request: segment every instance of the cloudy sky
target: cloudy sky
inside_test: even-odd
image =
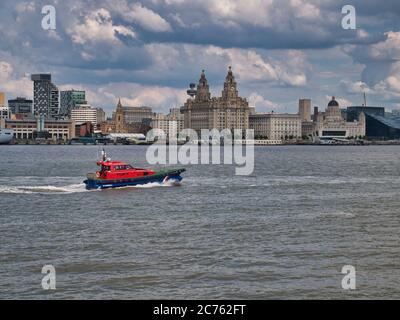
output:
[[[335,95],[342,105],[358,105],[362,103],[362,90],[367,91],[368,105],[381,105],[391,109],[400,108],[400,0],[394,0],[206,0],[157,0],[135,1],[120,0],[62,1],[53,0],[35,1],[0,0],[0,91],[5,91],[8,98],[19,96],[32,97],[32,84],[29,79],[30,73],[52,73],[54,82],[62,89],[85,89],[91,105],[102,107],[110,113],[120,96],[124,105],[148,105],[161,112],[184,103],[189,82],[198,82],[201,70],[205,69],[213,95],[219,95],[229,65],[231,65],[238,82],[240,95],[247,98],[259,111],[296,112],[298,98],[306,97],[313,99],[313,104],[325,108],[330,96]],[[357,13],[357,30],[345,30],[341,27],[342,7],[347,4],[354,5]],[[49,4],[56,8],[56,30],[47,31],[42,29],[42,7]]]

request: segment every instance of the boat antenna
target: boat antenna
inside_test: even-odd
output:
[[[102,161],[104,162],[107,161],[107,157],[105,149],[103,148],[101,153],[102,157]]]

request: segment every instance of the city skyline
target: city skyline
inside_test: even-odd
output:
[[[394,1],[379,3],[375,1],[351,1],[357,12],[357,30],[344,30],[341,26],[343,1],[269,1],[260,1],[249,4],[243,1],[216,2],[168,1],[112,1],[101,0],[88,4],[73,0],[68,6],[56,1],[3,1],[0,5],[0,34],[2,38],[0,45],[0,91],[5,91],[8,99],[22,96],[32,98],[32,83],[29,76],[34,73],[50,73],[60,90],[85,90],[89,101],[93,106],[103,108],[109,115],[120,97],[124,105],[148,105],[158,112],[167,112],[169,108],[182,106],[186,100],[189,82],[197,82],[202,69],[205,69],[212,96],[220,95],[227,66],[232,65],[241,93],[260,112],[270,111],[296,113],[299,98],[311,98],[313,104],[324,108],[334,94],[342,106],[363,104],[363,91],[367,93],[368,105],[384,106],[388,109],[400,108],[400,62],[400,38],[399,25],[400,5]],[[57,30],[43,30],[41,26],[41,8],[47,4],[53,4],[57,11]],[[18,44],[13,40],[18,33]]]

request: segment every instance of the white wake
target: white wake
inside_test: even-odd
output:
[[[68,194],[75,193],[86,192],[85,184],[82,183],[78,184],[74,184],[63,186],[53,186],[47,185],[39,186],[3,186],[5,185],[0,186],[0,193],[17,194],[36,194],[34,193],[43,194]]]

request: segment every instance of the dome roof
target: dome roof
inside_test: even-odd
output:
[[[335,97],[332,97],[332,100],[328,103],[328,107],[339,107],[339,105],[337,101],[336,102]]]

